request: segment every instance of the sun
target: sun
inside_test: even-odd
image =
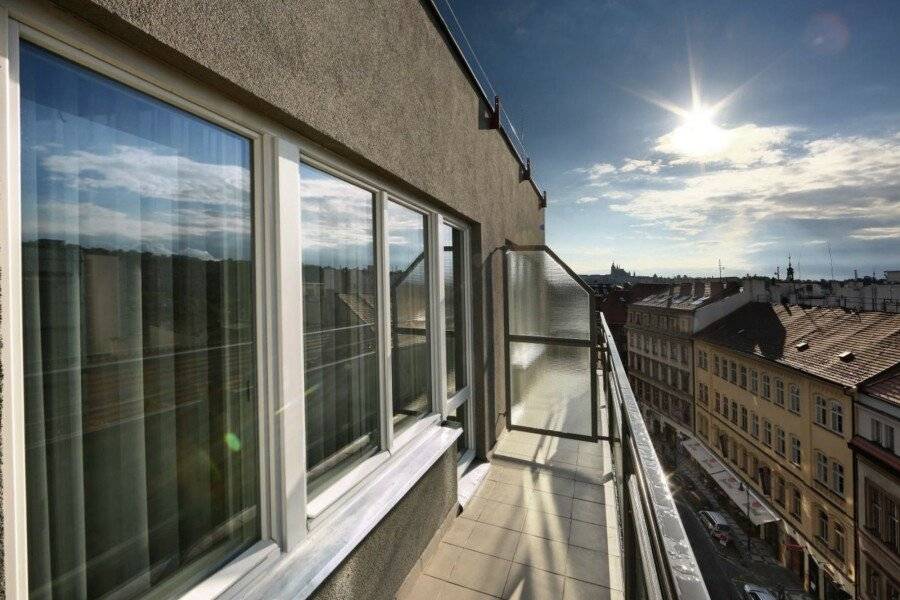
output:
[[[715,111],[709,107],[699,106],[684,115],[682,124],[670,133],[672,146],[679,154],[697,159],[711,159],[718,155],[727,145],[727,132],[714,123]]]

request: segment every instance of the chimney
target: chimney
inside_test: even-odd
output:
[[[697,298],[704,297],[705,295],[705,290],[706,286],[704,280],[694,280],[693,285],[693,296]]]
[[[689,282],[679,284],[680,288],[679,295],[682,296],[690,296],[692,284]]]
[[[723,290],[723,282],[719,281],[710,281],[710,296],[714,296],[721,293]]]

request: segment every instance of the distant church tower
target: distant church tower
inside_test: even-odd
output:
[[[791,258],[789,254],[789,260],[787,270],[786,281],[790,282],[794,281],[794,270],[791,263]]]

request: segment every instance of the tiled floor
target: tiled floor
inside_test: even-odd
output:
[[[405,600],[507,599],[620,600],[624,599],[619,537],[608,444],[604,442],[597,444],[520,432],[508,432],[499,442],[486,476],[461,514],[449,528]]]

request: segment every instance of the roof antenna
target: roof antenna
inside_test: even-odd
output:
[[[830,241],[827,245],[828,252],[829,256],[831,271],[831,281],[835,280],[834,274],[834,270],[833,259],[830,245]]]

